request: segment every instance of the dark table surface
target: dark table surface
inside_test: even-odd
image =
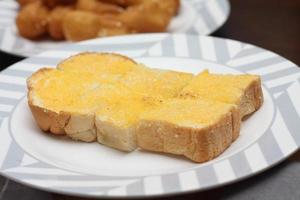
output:
[[[213,36],[229,38],[253,44],[259,46],[277,53],[297,64],[299,67],[300,63],[300,0],[231,0],[231,13],[228,20],[219,30],[212,34]],[[231,196],[231,191],[238,190],[245,190],[252,185],[258,185],[261,183],[254,182],[258,179],[265,179],[270,176],[274,176],[292,165],[297,165],[300,160],[300,152],[297,152],[286,161],[282,163],[278,166],[271,170],[262,174],[240,182],[216,189],[173,197],[159,198],[157,199],[198,199],[202,198],[213,199],[222,199]],[[0,70],[5,68],[14,63],[23,59],[22,57],[10,55],[0,51]],[[74,200],[79,198],[70,197],[54,194],[48,194],[53,199],[62,200],[67,199]],[[3,188],[4,183],[0,183],[0,193]],[[295,193],[299,190],[295,188],[295,190],[290,192]],[[26,199],[36,199],[32,197],[25,198]],[[290,199],[287,195],[285,199]],[[237,194],[239,191],[235,191]]]

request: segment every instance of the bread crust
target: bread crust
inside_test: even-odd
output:
[[[259,77],[256,77],[258,78],[253,81],[249,85],[245,90],[243,95],[241,99],[240,106],[239,104],[241,114],[240,114],[242,119],[246,119],[248,115],[250,115],[261,107],[263,103],[263,94],[261,86],[261,81]]]
[[[94,124],[94,116],[79,115],[61,111],[58,113],[45,108],[43,108],[33,104],[31,98],[29,97],[28,104],[36,122],[42,131],[52,134],[57,135],[66,135],[72,139],[87,142],[92,142],[96,141],[96,132]]]
[[[135,127],[121,128],[110,122],[106,122],[106,121],[100,119],[96,119],[95,123],[97,128],[97,141],[101,144],[115,148],[120,150],[129,152],[135,150],[137,147],[136,142],[136,138]]]
[[[190,127],[178,126],[178,125],[163,121],[159,121],[141,120],[137,127],[137,142],[139,147],[143,149],[158,152],[162,152],[180,155],[183,155],[195,162],[204,162],[212,159],[216,157],[226,150],[237,137],[239,132],[240,120],[239,112],[237,109],[233,109],[223,116],[215,123],[211,125],[202,127],[200,126]]]
[[[103,56],[107,55],[110,56],[108,55],[119,57],[132,62],[134,64],[138,64],[133,60],[132,59],[120,54],[114,53],[105,53],[89,52],[83,52],[72,56],[71,56],[68,58],[62,61],[57,64],[57,69],[61,70],[60,69],[60,66],[64,64],[64,62],[70,61],[71,60],[75,58],[75,57],[87,55],[105,55]]]
[[[258,76],[244,89],[242,94],[235,104],[237,104],[239,108],[240,112],[240,116],[242,120],[246,119],[248,115],[250,115],[256,111],[262,106],[263,102],[263,94],[261,86],[261,80],[259,76]],[[189,92],[185,93],[180,93],[179,96],[181,98],[191,98],[196,99],[199,97],[198,96]]]
[[[42,78],[44,74],[50,71],[56,69],[48,68],[42,68],[33,74],[27,79],[28,95],[28,104],[31,111],[33,115],[35,120],[40,128],[45,132],[47,132],[51,133],[55,135],[65,135],[64,127],[65,127],[68,122],[70,118],[70,114],[66,112],[56,112],[40,106],[35,104],[33,96],[35,83],[36,82],[41,78]]]
[[[66,134],[64,129],[70,118],[70,114],[69,113],[61,112],[58,113],[38,106],[33,104],[31,99],[29,98],[28,104],[33,115],[35,120],[40,128],[45,132],[47,132],[51,133],[55,135],[64,135]]]

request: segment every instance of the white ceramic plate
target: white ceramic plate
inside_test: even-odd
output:
[[[0,74],[0,171],[2,175],[28,185],[48,191],[81,196],[100,197],[122,197],[167,195],[206,189],[230,183],[251,176],[268,168],[279,162],[298,149],[300,142],[299,128],[300,118],[300,71],[296,65],[274,53],[254,46],[236,41],[211,37],[180,34],[145,34],[92,40],[72,45],[65,46],[57,50],[48,51],[13,65]],[[51,136],[43,133],[38,129],[27,106],[25,79],[33,72],[44,66],[55,66],[59,61],[82,51],[114,52],[129,56],[147,65],[163,69],[169,69],[187,72],[198,73],[204,69],[208,69],[213,72],[238,74],[243,73],[254,73],[262,76],[264,97],[265,101],[261,109],[254,114],[242,124],[241,135],[225,152],[215,159],[209,162],[201,164],[194,163],[180,157],[137,151],[130,153],[125,153],[97,144],[87,144]]]
[[[228,0],[181,0],[182,4],[181,9],[178,16],[173,19],[168,29],[168,32],[173,33],[191,33],[203,35],[207,35],[213,32],[222,25],[228,18],[230,11],[230,5]],[[28,40],[20,36],[15,25],[15,20],[19,7],[16,1],[12,0],[0,0],[0,50],[13,54],[28,57],[47,50],[56,49],[68,43],[69,42],[61,42],[49,40],[35,41]]]

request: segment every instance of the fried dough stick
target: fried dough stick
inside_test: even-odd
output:
[[[79,11],[77,10],[75,11],[68,12],[65,16],[63,20],[63,31],[65,36],[67,40],[75,41],[79,41],[93,38],[98,37],[102,37],[107,36],[125,34],[133,32],[126,27],[123,23],[116,19],[112,16],[106,15],[101,16],[94,13],[83,11]]]
[[[148,0],[144,3],[133,6],[128,7],[127,10],[119,15],[119,20],[126,24],[129,28],[138,32],[165,32],[170,22],[177,7],[177,4],[172,3],[174,0],[163,0],[165,1],[157,0]]]
[[[22,7],[31,3],[40,1],[42,0],[17,0],[18,4],[19,2],[20,7]]]
[[[100,29],[101,25],[100,16],[96,14],[90,12],[74,10],[75,11],[68,12],[65,16],[63,20],[62,26],[63,28],[63,32],[67,40],[75,41],[79,41],[87,39],[89,39],[97,37],[99,29]]]
[[[24,37],[30,39],[37,39],[47,33],[47,23],[48,23],[47,19],[49,14],[49,10],[40,2],[35,2],[27,5],[22,8],[18,15],[16,19],[16,23],[18,30],[19,34]]]
[[[132,6],[139,5],[151,2],[157,0],[100,0],[100,1],[119,5],[125,8]],[[180,5],[180,0],[160,0],[160,3],[165,5],[162,6],[166,7],[166,9],[172,12],[174,16],[175,15],[176,15],[179,9]]]
[[[93,12],[97,14],[110,14],[115,15],[113,14],[118,14],[124,11],[124,9],[123,8],[119,6],[114,4],[106,3],[96,0],[78,0],[76,4],[76,9],[81,10]]]
[[[76,0],[42,0],[44,5],[45,5],[49,8],[52,9],[58,6],[74,5],[76,2]]]
[[[65,38],[64,36],[62,23],[65,16],[68,12],[72,11],[72,7],[63,6],[59,6],[55,8],[51,11],[51,12],[48,19],[48,32],[52,39],[61,40]]]

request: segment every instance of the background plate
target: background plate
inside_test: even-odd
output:
[[[5,176],[27,185],[49,191],[80,196],[101,197],[123,197],[167,195],[206,189],[230,183],[255,174],[269,168],[297,150],[300,144],[299,126],[300,120],[300,71],[295,64],[269,51],[247,44],[235,41],[211,37],[180,34],[146,34],[93,40],[71,45],[67,45],[57,50],[48,51],[22,61],[11,66],[0,74],[0,172]],[[86,144],[68,140],[64,140],[41,133],[36,126],[26,105],[26,78],[34,71],[44,66],[54,66],[62,59],[83,51],[97,51],[114,52],[124,54],[146,64],[160,68],[184,71],[196,73],[206,68],[214,72],[235,73],[254,73],[262,76],[265,102],[262,108],[243,123],[240,138],[219,157],[209,162],[201,164],[196,164],[182,158],[138,151],[127,154],[96,144]]]
[[[175,33],[191,33],[203,35],[207,35],[213,32],[223,24],[228,18],[230,11],[230,5],[228,0],[181,0],[182,6],[179,15],[173,19],[168,29],[168,32]],[[51,40],[33,41],[28,40],[20,36],[17,31],[15,23],[15,18],[17,14],[19,7],[16,1],[12,0],[0,0],[0,50],[13,54],[27,57],[45,51],[45,50],[56,49],[63,45],[68,44],[68,42],[61,41],[61,42]]]

